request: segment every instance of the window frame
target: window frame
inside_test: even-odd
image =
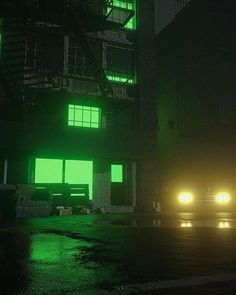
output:
[[[74,104],[68,104],[68,118],[67,123],[69,127],[86,128],[98,129],[101,128],[101,109],[100,107],[90,106],[86,106]],[[85,115],[89,117],[89,119],[84,119]],[[96,114],[96,118],[95,120],[93,116]]]

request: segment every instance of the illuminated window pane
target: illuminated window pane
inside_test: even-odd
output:
[[[91,126],[93,128],[99,128],[98,124],[94,123],[92,123]]]
[[[86,127],[91,127],[91,123],[83,122],[83,125],[81,126]]]
[[[35,183],[62,183],[63,179],[63,160],[59,159],[47,159],[37,158],[35,164]]]
[[[93,177],[93,161],[72,160],[66,160],[65,163],[65,183],[74,184],[88,184],[89,186],[89,195],[90,199],[92,199],[92,195]]]
[[[75,121],[82,121],[83,119],[83,114],[82,110],[79,109],[75,109],[74,113],[74,117]]]
[[[114,73],[108,72],[107,75],[107,79],[110,81],[119,83],[136,84],[136,79],[133,77],[123,74]]]
[[[123,165],[119,164],[112,164],[111,167],[111,182],[114,182],[119,183],[123,182]]]
[[[74,126],[75,124],[75,122],[73,121],[68,121],[68,125],[70,126]]]
[[[84,110],[83,113],[83,121],[88,122],[92,121],[91,120],[91,115],[90,117],[91,111],[89,110]]]
[[[91,121],[94,122],[98,122],[99,120],[99,112],[93,111],[91,114]]]
[[[74,119],[74,113],[75,113],[73,108],[69,108],[68,116],[68,120],[71,121],[75,120]]]
[[[69,105],[68,108],[68,125],[71,126],[83,127],[94,128],[99,128],[100,126],[101,109],[100,108],[84,106],[74,105]]]

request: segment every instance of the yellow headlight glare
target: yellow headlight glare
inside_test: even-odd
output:
[[[187,192],[181,192],[180,194],[179,192],[178,198],[179,202],[183,204],[189,204],[193,202],[193,195],[191,193]]]
[[[218,204],[223,204],[221,205],[228,204],[230,201],[231,197],[229,193],[225,192],[221,192],[217,194],[215,198],[215,199]]]

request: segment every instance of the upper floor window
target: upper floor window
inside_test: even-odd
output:
[[[39,39],[38,40],[31,38],[32,39],[28,39],[26,43],[26,66],[31,68],[38,69],[42,68],[43,62],[44,64],[45,53],[44,48],[43,41]]]
[[[112,5],[118,7],[130,10],[133,10],[135,13],[135,14],[128,22],[125,26],[125,28],[134,30],[136,29],[136,0],[113,0],[113,1]]]
[[[98,64],[98,66],[102,66],[102,43],[101,41],[94,38],[88,38],[88,43],[89,47],[85,50],[75,39],[71,38],[69,38],[68,56],[67,67],[68,70],[68,74],[73,75],[74,75],[85,78],[91,78],[95,75],[94,74],[91,69],[92,64],[94,60],[91,61],[90,55],[94,55],[95,59]]]
[[[135,63],[134,50],[130,48],[127,48],[110,44],[106,44],[106,69],[107,79],[111,81],[116,83],[129,84],[136,84],[135,65]]]
[[[77,105],[71,105],[71,103],[68,107],[68,125],[71,126],[82,127],[95,128],[99,128],[101,125],[101,109],[97,107],[93,107]]]
[[[82,49],[77,43],[70,40],[70,42],[68,54],[68,73],[71,74],[82,76],[89,76],[89,69],[87,61],[84,53]]]

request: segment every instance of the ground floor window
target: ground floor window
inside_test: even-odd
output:
[[[93,161],[83,160],[77,160],[57,159],[35,158],[35,166],[34,183],[58,183],[81,184],[88,184],[89,188],[89,196],[92,200],[93,192]]]
[[[111,182],[116,183],[122,183],[124,181],[123,172],[123,165],[121,164],[112,164],[111,167]]]
[[[74,184],[88,184],[89,186],[89,196],[92,196],[93,178],[93,161],[72,160],[65,160],[65,183]]]
[[[63,181],[63,160],[61,159],[51,159],[37,158],[35,162],[35,183],[62,183]]]

